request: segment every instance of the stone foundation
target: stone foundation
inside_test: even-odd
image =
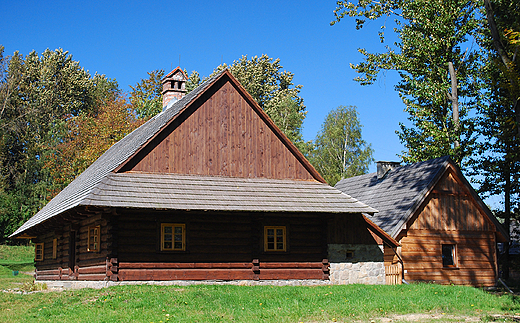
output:
[[[373,245],[341,244],[328,244],[328,254],[330,265],[330,282],[333,284],[385,284],[385,274],[383,246]]]

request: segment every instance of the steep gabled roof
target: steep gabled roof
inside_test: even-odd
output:
[[[479,197],[461,173],[459,167],[447,156],[434,159],[400,167],[390,171],[381,179],[377,179],[377,174],[373,173],[344,179],[336,184],[335,188],[348,193],[353,197],[378,209],[378,213],[370,219],[394,238],[400,233],[407,221],[411,218],[430,192],[450,166],[455,171],[473,197],[496,227],[498,232],[506,238],[507,235],[495,217]]]
[[[120,169],[150,143],[165,128],[210,88],[220,80],[226,78],[236,86],[263,120],[316,180],[316,182],[302,183],[298,181],[281,181],[271,180],[267,182],[258,181],[254,182],[260,192],[263,186],[273,184],[279,186],[277,193],[284,192],[284,187],[301,185],[310,195],[314,194],[314,199],[318,204],[314,204],[314,212],[320,212],[319,209],[334,209],[334,206],[324,206],[322,201],[337,202],[338,197],[341,201],[333,212],[356,213],[361,212],[372,213],[378,211],[326,185],[323,179],[298,150],[274,124],[265,113],[231,74],[228,70],[223,70],[212,77],[180,100],[170,103],[164,110],[115,144],[55,197],[35,215],[14,232],[10,237],[19,236],[25,231],[38,225],[56,216],[81,205],[91,205],[108,206],[119,205],[123,207],[136,207],[129,198],[125,200],[123,192],[118,192],[117,199],[100,201],[114,193],[109,184],[116,180],[128,183],[133,183],[134,192],[141,192],[140,197],[144,199],[143,207],[156,208],[176,208],[174,200],[167,202],[173,195],[178,193],[179,187],[189,190],[195,190],[197,186],[188,187],[186,181],[193,180],[196,176],[182,178],[172,174],[160,174],[161,178],[176,180],[175,184],[166,184],[161,188],[168,194],[162,195],[163,201],[158,201],[158,196],[151,196],[143,193],[139,176],[155,176],[133,173],[117,173]],[[290,212],[297,209],[296,203],[303,202],[294,200],[293,207],[287,207],[279,198],[276,203],[273,199],[274,206],[270,209],[265,206],[267,211],[276,208]],[[199,178],[207,183],[216,182],[222,182],[223,188],[226,181],[223,177],[208,176]],[[237,184],[246,186],[247,181],[238,180]],[[232,193],[224,198],[233,199]],[[222,210],[216,206],[208,209]],[[192,206],[198,210],[197,203]],[[330,196],[331,190],[335,192]],[[320,207],[315,206],[322,203]]]

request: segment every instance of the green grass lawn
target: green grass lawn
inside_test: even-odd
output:
[[[490,321],[497,320],[492,315],[517,315],[520,311],[520,300],[515,296],[493,294],[476,288],[457,286],[442,286],[430,284],[413,284],[396,286],[376,286],[362,285],[299,287],[210,285],[176,286],[119,286],[99,290],[89,289],[19,294],[8,292],[0,292],[0,322],[210,322],[371,322],[380,322],[386,318],[392,318],[392,322],[409,321],[410,317],[399,317],[395,315],[428,314],[414,322],[456,322],[468,318],[478,321]],[[31,281],[32,277],[21,273],[14,277],[11,269],[2,265],[0,272],[0,289],[19,288],[24,284]],[[17,263],[26,263],[27,258],[21,257]],[[0,247],[0,258],[5,254]],[[8,262],[14,259],[0,259]]]

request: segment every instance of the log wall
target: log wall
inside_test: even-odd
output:
[[[107,268],[112,266],[108,257],[111,255],[113,245],[111,235],[113,230],[109,220],[100,213],[86,217],[82,221],[77,221],[39,236],[33,242],[44,242],[44,260],[35,262],[36,272],[35,278],[39,280],[101,280],[110,279],[111,272]],[[100,225],[100,250],[97,252],[87,252],[88,231],[88,227]],[[57,257],[53,259],[53,239],[57,238]],[[118,279],[116,275],[111,279]]]
[[[127,210],[118,217],[118,252],[117,257],[121,263],[138,263],[147,262],[170,263],[209,263],[213,262],[226,263],[236,262],[241,263],[249,263],[254,259],[258,259],[262,262],[303,262],[314,261],[319,262],[326,257],[326,245],[325,220],[317,216],[291,215],[284,214],[271,216],[253,213],[248,214],[232,212],[200,212],[166,211],[148,212],[145,216],[140,210]],[[184,223],[186,227],[186,251],[160,251],[160,223]],[[287,252],[264,252],[263,247],[263,238],[264,226],[286,226],[287,238]]]

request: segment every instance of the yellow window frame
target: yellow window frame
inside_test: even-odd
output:
[[[99,252],[100,250],[100,227],[99,225],[97,226],[89,226],[88,228],[88,232],[87,237],[88,235],[87,247],[87,251],[90,252]]]
[[[160,251],[185,251],[186,247],[186,228],[185,224],[177,223],[161,223],[161,241]]]
[[[270,251],[283,252],[287,250],[287,245],[286,226],[264,226],[264,251]],[[282,238],[280,242],[278,238]],[[280,248],[280,243],[282,244]],[[272,230],[272,234],[271,231],[269,231]]]
[[[41,243],[35,243],[35,261],[43,261],[44,259],[44,244],[43,242]]]

